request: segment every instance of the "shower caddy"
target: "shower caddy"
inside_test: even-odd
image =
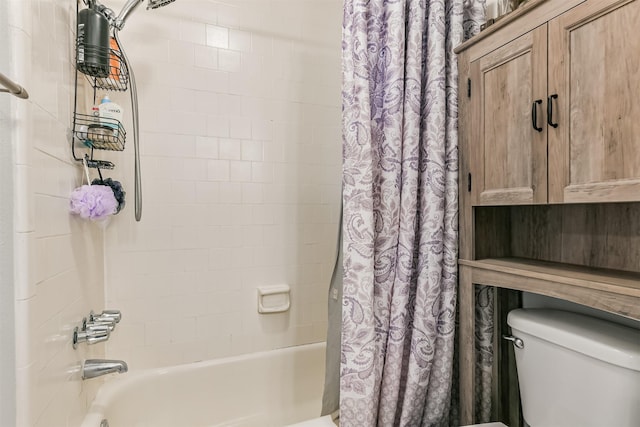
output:
[[[131,100],[133,117],[135,161],[135,221],[140,221],[142,204],[139,161],[137,102],[134,77],[125,53],[122,49],[118,34],[118,29],[109,24],[109,36],[111,44],[108,48],[83,42],[81,37],[76,36],[74,103],[71,148],[73,159],[80,162],[85,162],[88,167],[97,169],[100,179],[103,179],[101,169],[113,170],[116,166],[113,162],[99,159],[95,157],[95,150],[123,151],[125,147],[126,132],[121,122],[115,119],[102,117],[95,115],[78,113],[78,72],[82,73],[93,89],[93,105],[99,102],[97,90],[125,92],[131,87]],[[86,55],[91,55],[95,58],[99,58],[108,64],[108,69],[94,66],[80,60]],[[75,152],[79,141],[89,150],[89,154],[79,155]],[[76,8],[76,21],[78,22],[80,10],[77,3]],[[83,0],[87,6],[94,5],[95,1]]]

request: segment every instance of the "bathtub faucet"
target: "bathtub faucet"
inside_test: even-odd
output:
[[[125,361],[118,360],[89,359],[83,363],[82,379],[88,379],[93,378],[111,373],[124,373],[128,371],[128,367]]]

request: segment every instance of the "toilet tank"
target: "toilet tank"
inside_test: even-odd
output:
[[[524,345],[521,349],[514,346],[524,420],[532,427],[640,427],[640,330],[579,314],[564,311],[547,309],[515,309],[508,314],[508,323],[512,330],[512,335],[523,340]]]

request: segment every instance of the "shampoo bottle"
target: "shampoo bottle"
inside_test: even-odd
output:
[[[111,101],[107,95],[105,95],[102,100],[99,106],[99,116],[100,124],[105,127],[112,128],[114,137],[118,137],[119,126],[123,116],[122,108],[117,104]]]

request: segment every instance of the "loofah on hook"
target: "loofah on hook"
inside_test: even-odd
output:
[[[117,209],[115,214],[119,213],[125,206],[126,202],[125,201],[126,192],[124,191],[122,186],[120,182],[109,178],[103,179],[105,180],[95,178],[92,182],[92,185],[99,185],[106,186],[110,187],[113,192],[114,196],[118,203]]]
[[[98,185],[82,185],[71,192],[70,209],[72,213],[80,215],[83,219],[97,220],[101,220],[117,212],[118,204],[113,192],[108,186]]]

